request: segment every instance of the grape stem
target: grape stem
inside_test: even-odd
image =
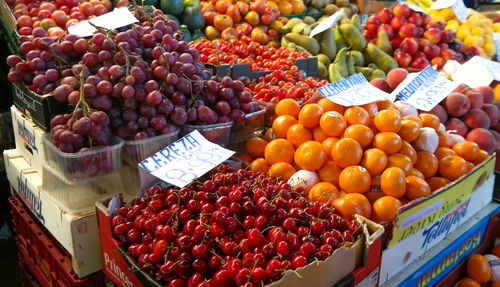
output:
[[[68,62],[64,60],[64,59],[57,55],[50,45],[46,42],[45,41],[41,41],[41,44],[47,47],[49,51],[54,58],[58,64],[59,67],[63,66],[63,64],[68,64]]]

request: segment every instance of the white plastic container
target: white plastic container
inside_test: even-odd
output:
[[[68,153],[63,152],[56,147],[53,143],[51,134],[47,133],[42,139],[44,144],[45,156],[47,164],[51,166],[68,181],[72,181],[76,183],[84,183],[96,179],[97,177],[117,172],[119,173],[122,163],[122,154],[123,140],[115,136],[111,136],[111,146],[92,149],[84,152]]]
[[[227,123],[222,123],[206,125],[192,125],[186,124],[182,126],[182,130],[181,135],[182,136],[186,135],[196,130],[197,130],[208,140],[219,145],[224,147],[228,145],[230,137],[231,132],[231,128],[234,122],[225,122]]]
[[[149,138],[141,140],[133,141],[125,141],[123,148],[123,162],[133,166],[157,152],[163,148],[169,145],[177,140],[180,130],[178,127],[176,130],[170,133]]]

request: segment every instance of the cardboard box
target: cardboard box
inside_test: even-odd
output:
[[[366,266],[366,260],[375,254],[369,253],[373,245],[377,256],[377,244],[380,252],[381,235],[383,234],[383,227],[359,216],[359,220],[363,223],[363,235],[349,248],[342,247],[338,249],[326,260],[319,263],[319,265],[312,263],[300,269],[296,270],[303,278],[299,279],[296,274],[291,271],[287,271],[281,280],[266,286],[274,286],[300,287],[308,283],[314,283],[314,286],[325,287],[330,287],[350,273],[359,270],[354,268],[362,265]],[[101,200],[96,203],[96,207],[99,221],[99,235],[101,239],[101,253],[104,273],[109,278],[117,285],[121,287],[140,286],[163,286],[157,281],[156,281],[147,274],[139,269],[132,258],[126,255],[119,242],[112,237],[111,223],[111,219],[116,209],[120,207],[123,203],[122,197],[117,195],[112,197]]]
[[[460,226],[492,201],[494,182],[494,174],[495,154],[483,163],[475,167],[472,171],[446,186],[421,199],[415,200],[400,208],[393,223],[392,236],[388,242],[388,248],[382,254],[380,284],[387,282],[391,278],[413,262],[428,250],[440,242],[454,229]]]
[[[91,208],[85,211],[70,213],[64,210],[54,202],[46,192],[41,189],[42,179],[36,172],[16,150],[5,150],[4,155],[5,164],[8,179],[14,192],[18,195],[37,218],[72,256],[72,263],[75,273],[81,278],[93,273],[102,269],[99,248],[99,240],[97,224],[97,219],[95,215],[95,208]]]
[[[442,279],[455,272],[456,267],[467,261],[468,256],[480,249],[484,244],[488,245],[500,231],[497,218],[499,218],[500,205],[491,203],[475,216],[469,220],[460,228],[456,230],[433,248],[420,257],[418,261],[413,264],[403,272],[396,277],[392,279],[388,285],[395,286],[399,285],[403,282],[409,286],[413,286],[426,287],[440,284]],[[453,280],[442,286],[452,286],[457,280]],[[491,246],[487,249],[479,252],[489,253]],[[457,278],[462,278],[467,275],[463,274]]]
[[[14,133],[16,149],[24,158],[36,171],[42,177],[43,164],[45,161],[45,156],[42,138],[45,133],[46,132],[41,129],[14,106],[12,106],[11,109],[12,121]]]
[[[57,102],[51,94],[39,95],[28,89],[26,85],[22,84],[16,84],[14,85],[13,101],[16,107],[40,127],[44,131],[50,131],[50,121],[53,116],[56,115],[65,113],[69,111],[69,106],[66,104]]]

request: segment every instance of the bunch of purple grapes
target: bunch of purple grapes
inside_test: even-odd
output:
[[[136,16],[140,21],[120,31],[99,29],[89,40],[70,34],[56,40],[50,38],[42,28],[34,28],[31,36],[20,38],[22,52],[26,54],[26,61],[17,56],[8,56],[7,63],[11,67],[8,77],[9,81],[16,83],[22,82],[39,94],[52,93],[56,100],[74,106],[80,102],[82,90],[84,100],[91,110],[105,112],[109,120],[101,129],[104,135],[109,132],[125,140],[139,140],[175,131],[176,127],[187,123],[196,125],[244,121],[245,114],[259,110],[258,104],[252,101],[252,95],[242,82],[228,77],[207,79],[204,64],[199,61],[199,52],[189,46],[175,21],[171,20],[160,10],[155,10],[150,17],[137,12]],[[64,151],[77,151],[88,146],[84,144],[70,145],[63,140],[56,143]],[[68,133],[77,134],[72,125],[65,128]],[[85,80],[81,88],[81,75]],[[95,139],[96,144],[105,142]]]

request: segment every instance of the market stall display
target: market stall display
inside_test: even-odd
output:
[[[104,276],[118,286],[210,287],[215,286],[301,286],[313,283],[320,286],[391,286],[408,280],[422,286],[454,281],[459,286],[499,282],[491,262],[479,255],[459,259],[471,266],[466,280],[447,276],[451,267],[432,280],[422,273],[437,248],[450,249],[442,241],[460,242],[463,238],[449,234],[454,228],[472,236],[485,233],[469,225],[487,226],[493,210],[496,152],[500,145],[500,92],[497,51],[500,27],[492,17],[466,8],[461,0],[452,5],[427,1],[400,1],[371,15],[360,15],[365,3],[345,1],[261,0],[239,1],[228,0],[94,1],[27,1],[1,2],[2,28],[12,54],[6,58],[7,76],[15,91],[11,113],[17,149],[4,151],[4,161],[12,193],[10,202],[25,280],[48,286],[102,286]],[[479,70],[462,68],[471,65]]]

